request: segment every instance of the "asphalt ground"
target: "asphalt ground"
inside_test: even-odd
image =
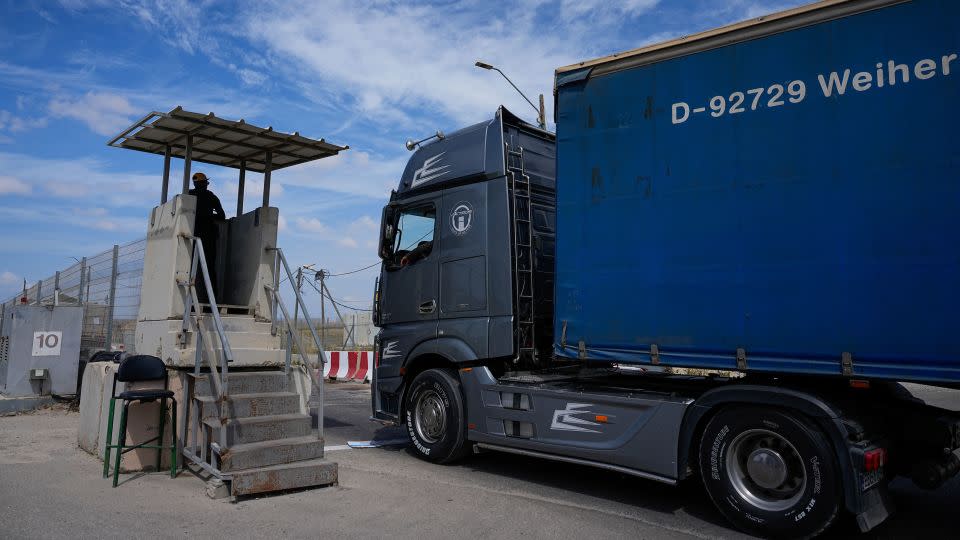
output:
[[[326,387],[325,425],[329,459],[339,463],[339,486],[247,499],[234,503],[206,498],[203,480],[187,471],[175,479],[157,473],[125,475],[116,490],[100,477],[101,463],[75,446],[79,414],[56,409],[0,419],[0,538],[162,538],[185,537],[236,538],[288,537],[407,538],[745,538],[728,526],[695,480],[673,487],[607,471],[505,454],[489,453],[473,456],[455,465],[437,466],[418,460],[402,444],[383,448],[344,449],[348,441],[405,439],[404,429],[369,422],[369,384],[331,384]],[[954,512],[960,502],[960,478],[934,492],[926,492],[898,479],[891,490],[899,513],[863,538],[955,538]],[[828,539],[855,536],[855,526],[847,519],[828,532]]]

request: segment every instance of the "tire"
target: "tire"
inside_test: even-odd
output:
[[[419,374],[414,380],[407,393],[405,411],[407,429],[413,443],[412,450],[421,459],[435,463],[449,463],[463,457],[467,452],[465,410],[459,381],[455,373],[441,369],[430,369]]]
[[[721,513],[740,529],[759,536],[781,538],[810,538],[823,532],[837,517],[841,501],[841,483],[831,446],[823,433],[806,420],[781,410],[746,407],[728,407],[716,414],[707,425],[700,442],[699,459],[701,474],[707,492]]]

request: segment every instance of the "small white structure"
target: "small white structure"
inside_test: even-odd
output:
[[[17,305],[4,310],[2,323],[0,323],[0,394],[6,397],[30,397],[54,394],[61,395],[72,395],[77,393],[77,385],[81,332],[84,310],[83,306]]]

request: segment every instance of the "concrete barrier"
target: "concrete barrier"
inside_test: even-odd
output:
[[[324,378],[340,380],[351,380],[363,382],[369,382],[372,373],[373,361],[373,353],[370,351],[327,351],[326,355],[327,361],[324,367]]]

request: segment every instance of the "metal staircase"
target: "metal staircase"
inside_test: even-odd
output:
[[[512,205],[513,232],[514,236],[513,263],[516,323],[515,330],[515,356],[514,363],[523,366],[535,366],[538,362],[535,340],[534,307],[534,266],[532,212],[530,177],[524,172],[524,161],[523,148],[512,149],[507,143],[507,168]]]
[[[314,335],[319,352],[315,363],[304,354],[299,355],[311,380],[305,391],[297,391],[297,378],[291,368],[291,355],[287,354],[285,368],[260,369],[253,371],[230,372],[230,364],[235,359],[229,336],[245,345],[237,352],[255,354],[256,335],[243,330],[259,330],[267,336],[272,323],[252,321],[253,316],[230,316],[225,323],[213,293],[200,239],[194,238],[193,260],[189,279],[178,283],[187,292],[181,337],[181,347],[195,347],[194,367],[187,389],[187,420],[180,433],[182,453],[188,462],[230,485],[230,494],[236,496],[331,484],[337,482],[337,465],[324,459],[322,377],[323,350],[318,337]],[[286,307],[276,291],[281,267],[293,278],[282,252],[277,247],[274,268],[274,284],[266,288],[273,295],[274,321],[279,306],[300,352],[304,350],[292,328]],[[314,390],[319,395],[318,422],[315,431],[307,402]],[[210,312],[205,313],[198,301],[197,278],[206,289]],[[313,325],[299,292],[295,290],[298,304],[312,330]],[[217,342],[207,344],[203,340],[211,325]],[[250,318],[250,322],[238,323],[240,318]]]

